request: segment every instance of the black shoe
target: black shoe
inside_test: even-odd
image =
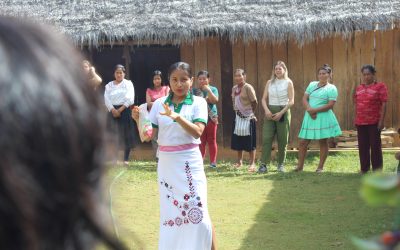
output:
[[[258,173],[267,173],[268,171],[266,164],[261,164],[258,170]]]

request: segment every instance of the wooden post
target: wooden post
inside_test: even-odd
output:
[[[349,127],[347,119],[347,111],[348,100],[346,97],[347,92],[346,92],[348,72],[347,73],[348,67],[347,42],[342,37],[338,36],[333,39],[333,57],[332,61],[333,75],[333,82],[337,88],[338,92],[338,98],[336,103],[334,107],[334,112],[339,122],[341,128],[345,129]]]
[[[257,43],[257,63],[258,85],[257,89],[255,89],[259,98],[258,99],[259,105],[257,113],[258,123],[257,122],[258,129],[257,134],[258,132],[258,140],[260,147],[260,151],[262,148],[262,134],[263,128],[262,130],[265,114],[264,110],[261,104],[261,99],[263,95],[267,81],[269,80],[272,68],[272,43],[263,41]]]
[[[398,99],[398,96],[393,96],[392,85],[393,87],[393,71],[396,69],[393,69],[393,50],[394,46],[393,43],[394,35],[393,37],[394,31],[391,30],[387,31],[376,31],[376,57],[375,62],[377,73],[377,80],[385,83],[387,87],[388,91],[388,102],[386,108],[385,127],[393,127],[393,108],[392,104],[394,100]],[[398,58],[395,59],[398,60]]]
[[[396,129],[400,128],[400,97],[399,99],[400,91],[400,29],[396,29],[394,30],[393,49],[393,59],[394,57],[392,69],[393,75],[393,83],[392,90],[393,96],[392,100],[389,101],[393,103],[393,111],[392,115],[393,119],[393,127]]]
[[[221,64],[220,45],[220,41],[217,37],[207,38],[207,63],[208,67],[207,69],[210,75],[211,84],[215,86],[218,90],[219,94],[219,103],[218,101],[217,106],[219,121],[223,120],[222,104],[230,100],[225,100],[221,92],[222,91],[221,74]],[[224,130],[222,124],[218,126],[217,133],[217,140],[218,144],[222,144],[223,140],[223,134]]]
[[[298,136],[301,125],[303,119],[304,109],[302,103],[302,98],[304,94],[305,90],[304,85],[304,79],[303,70],[304,72],[303,63],[303,49],[299,47],[295,40],[291,39],[288,42],[288,60],[287,65],[289,74],[289,78],[293,81],[294,89],[295,101],[293,106],[291,109],[291,124],[290,129],[289,148],[297,148],[298,142]]]
[[[223,101],[221,110],[222,116],[221,120],[223,132],[223,146],[229,148],[231,143],[231,135],[233,119],[233,109],[231,96],[233,84],[233,51],[231,42],[226,37],[222,37],[219,41],[220,41],[220,50],[221,72],[221,91],[220,95]]]
[[[361,32],[355,32],[347,41],[348,58],[348,62],[347,66],[348,70],[346,95],[345,95],[347,107],[347,125],[346,129],[354,129],[353,121],[354,119],[354,112],[353,97],[356,86],[360,84],[360,70],[361,66],[360,59],[361,55],[360,54],[360,47],[362,36]]]

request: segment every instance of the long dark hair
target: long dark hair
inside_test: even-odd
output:
[[[193,77],[192,70],[189,64],[185,62],[177,62],[173,64],[169,67],[168,73],[168,77],[169,79],[171,75],[175,70],[179,69],[180,70],[186,71],[186,74],[187,72],[189,78],[191,78]]]
[[[119,69],[120,69],[125,73],[126,73],[125,66],[124,66],[121,64],[117,64],[114,68],[114,73]]]
[[[209,76],[209,72],[205,70],[202,70],[198,72],[197,77],[202,76],[203,75],[207,77],[205,78],[207,78],[211,77]]]
[[[161,79],[161,86],[165,86],[164,85],[162,81],[162,72],[160,70],[156,70],[152,72],[152,74],[151,81],[153,82],[154,78],[155,76],[159,76]],[[154,90],[154,84],[152,83],[151,87],[150,88]]]
[[[0,17],[0,49],[1,53],[0,80],[0,150],[1,154],[0,169],[0,249],[91,249],[95,247],[96,242],[101,242],[113,249],[122,249],[121,244],[106,233],[101,223],[100,204],[101,200],[100,183],[103,171],[102,146],[104,135],[104,121],[98,96],[84,83],[86,79],[81,69],[82,60],[69,43],[51,28],[39,26],[36,22],[24,22],[8,17]]]

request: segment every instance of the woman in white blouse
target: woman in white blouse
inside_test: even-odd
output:
[[[125,79],[125,67],[119,64],[115,66],[114,73],[115,80],[108,83],[105,87],[104,100],[105,98],[105,104],[109,112],[109,117],[107,125],[110,130],[116,134],[119,146],[124,148],[124,164],[128,166],[128,161],[131,148],[133,147],[135,132],[135,125],[131,117],[131,111],[130,106],[134,104],[134,88],[131,81]]]
[[[288,143],[291,116],[290,115],[290,108],[294,103],[294,89],[292,80],[288,76],[288,71],[284,62],[278,61],[273,67],[271,78],[267,83],[265,88],[261,102],[265,113],[265,117],[263,125],[263,147],[260,167],[258,173],[264,173],[268,171],[268,166],[271,160],[271,155],[272,143],[275,136],[277,137],[278,147],[278,158],[277,160],[278,164],[277,168],[278,172],[284,172],[284,164],[286,157],[286,147]]]
[[[190,66],[183,61],[172,64],[169,70],[169,79],[171,90],[170,94],[155,101],[150,112],[149,118],[153,125],[154,133],[158,132],[159,158],[157,171],[158,175],[160,198],[160,221],[159,250],[181,249],[202,250],[216,249],[215,239],[207,204],[207,182],[201,153],[199,149],[200,137],[204,130],[208,117],[207,103],[203,97],[193,96],[190,90],[193,82],[193,78]]]

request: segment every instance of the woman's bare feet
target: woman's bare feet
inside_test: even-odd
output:
[[[253,173],[254,173],[258,170],[257,169],[255,164],[251,164],[248,169],[248,172]]]
[[[237,169],[241,168],[243,164],[242,165],[242,161],[239,161],[235,163],[234,162],[233,166],[236,170]]]
[[[293,171],[295,172],[299,172],[303,171],[303,167],[301,167],[297,166]]]

